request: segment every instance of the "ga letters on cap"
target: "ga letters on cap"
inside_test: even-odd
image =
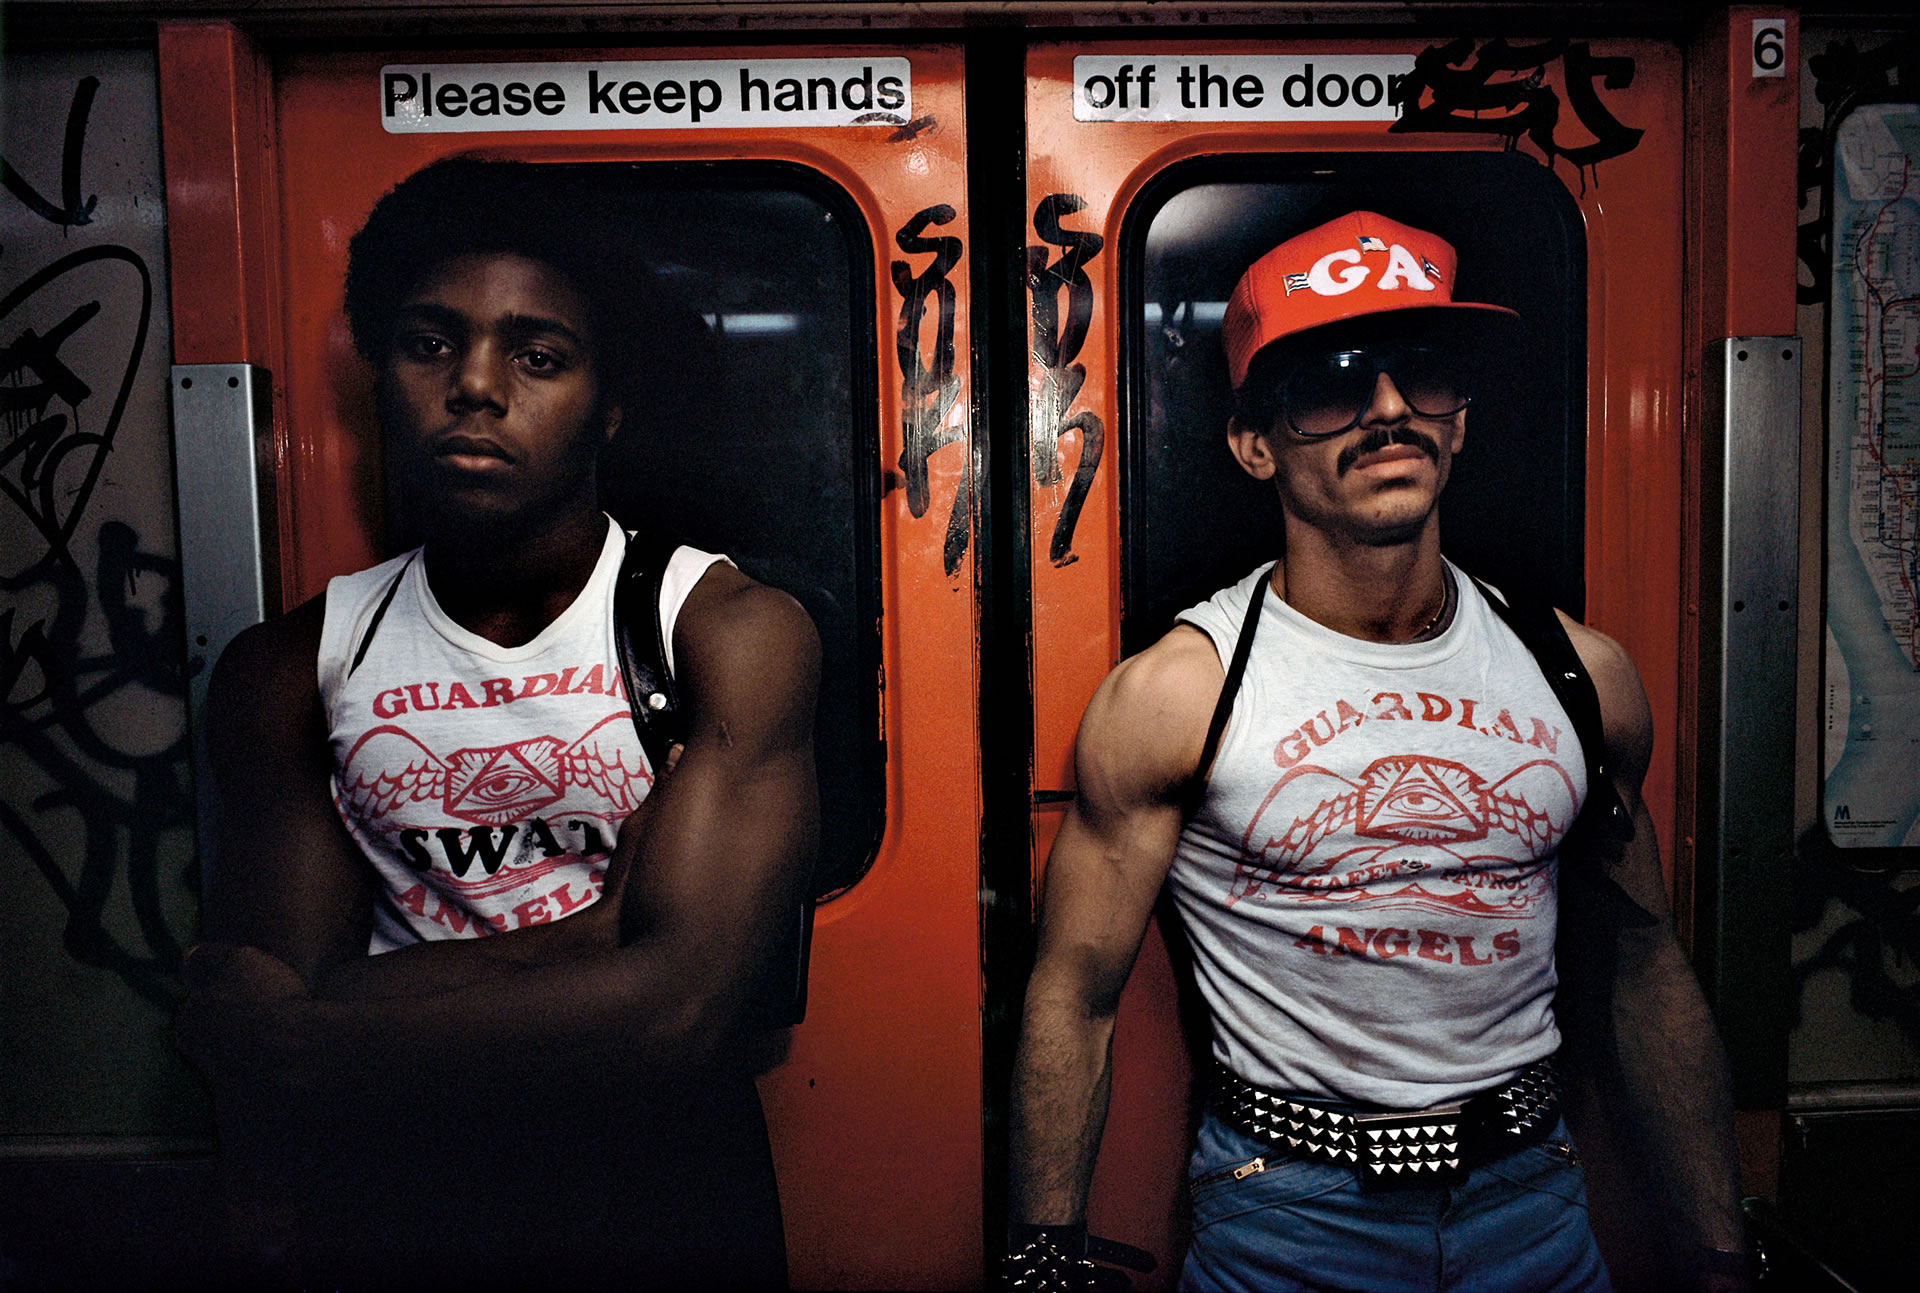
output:
[[[1487,312],[1518,318],[1515,312],[1503,306],[1454,301],[1452,295],[1457,256],[1451,244],[1438,236],[1366,211],[1354,211],[1288,240],[1254,262],[1234,288],[1222,323],[1232,385],[1239,388],[1256,353],[1270,343],[1309,329],[1368,314],[1401,309],[1448,309]]]

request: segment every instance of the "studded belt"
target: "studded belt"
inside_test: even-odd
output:
[[[1545,1138],[1557,1120],[1559,1101],[1557,1083],[1549,1061],[1538,1061],[1503,1085],[1461,1101],[1412,1112],[1351,1113],[1295,1101],[1248,1084],[1216,1061],[1213,1106],[1228,1125],[1288,1157],[1315,1160],[1352,1168],[1368,1187],[1429,1186],[1455,1181],[1472,1167]]]

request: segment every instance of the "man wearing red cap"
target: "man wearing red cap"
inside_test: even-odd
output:
[[[1517,321],[1510,309],[1453,300],[1455,251],[1440,237],[1358,211],[1291,239],[1253,264],[1232,294],[1222,328],[1236,403],[1227,443],[1243,468],[1278,491],[1286,555],[1186,612],[1166,638],[1115,668],[1087,708],[1076,745],[1077,793],[1052,852],[1015,1076],[1009,1277],[1016,1288],[1087,1287],[1086,1194],[1105,1116],[1114,1010],[1163,881],[1177,903],[1212,1026],[1208,1106],[1190,1166],[1194,1230],[1181,1287],[1199,1289],[1605,1289],[1609,1283],[1587,1223],[1584,1179],[1559,1110],[1560,1072],[1591,1084],[1673,1225],[1660,1273],[1666,1287],[1739,1287],[1744,1274],[1725,1063],[1703,998],[1670,929],[1656,840],[1639,792],[1652,738],[1649,708],[1633,665],[1616,643],[1551,611],[1482,586],[1441,556],[1437,504],[1463,440],[1473,378]]]

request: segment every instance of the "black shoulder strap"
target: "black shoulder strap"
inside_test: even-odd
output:
[[[374,636],[390,607],[400,585],[412,563],[414,557],[410,556],[390,583],[368,624],[358,647],[353,656],[347,672],[349,677],[355,672],[366,656]]]
[[[1488,603],[1533,655],[1547,682],[1572,722],[1581,743],[1586,766],[1588,791],[1578,822],[1590,828],[1598,826],[1620,841],[1633,838],[1633,822],[1614,788],[1606,766],[1604,728],[1597,692],[1592,680],[1552,606],[1543,599],[1499,593],[1475,577],[1469,576]]]
[[[1182,794],[1183,816],[1192,816],[1204,798],[1210,768],[1242,682],[1271,580],[1279,565],[1277,561],[1257,583],[1251,596],[1227,671],[1222,690],[1214,708],[1197,767],[1190,776]]]
[[[617,579],[613,607],[616,647],[638,734],[656,777],[662,773],[672,746],[685,740],[686,720],[667,662],[666,642],[659,611],[663,574],[677,544],[655,536],[643,534],[630,537]]]

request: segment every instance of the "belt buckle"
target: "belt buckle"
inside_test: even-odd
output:
[[[1467,1175],[1462,1150],[1467,1130],[1465,1100],[1411,1112],[1352,1114],[1352,1137],[1360,1155],[1357,1165],[1362,1185],[1370,1189],[1425,1188],[1453,1184]]]

